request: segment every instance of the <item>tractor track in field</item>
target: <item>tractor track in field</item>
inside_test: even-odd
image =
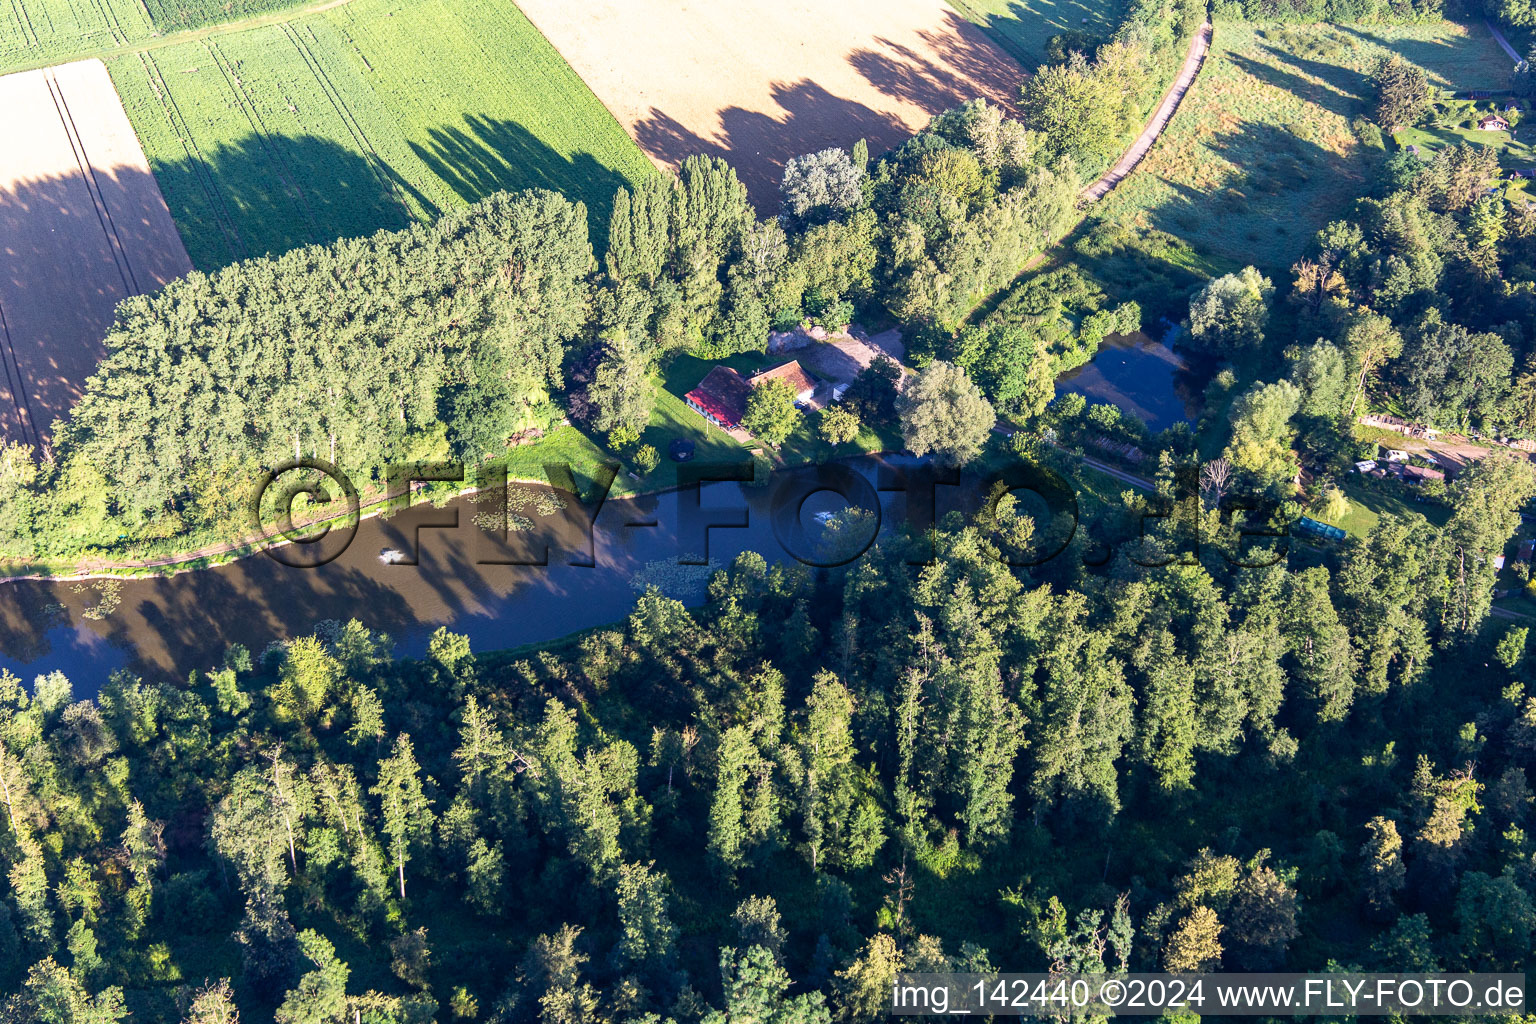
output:
[[[31,36],[31,46],[40,46],[40,40],[32,23],[30,17],[22,0],[12,0],[12,5],[18,17],[18,22],[23,28],[25,32]]]
[[[117,57],[137,54],[141,55],[165,48],[264,27],[283,25],[347,5],[352,0],[326,0],[321,3],[256,15],[240,20],[153,36],[136,42],[63,54],[54,54],[32,61],[23,61],[0,67],[0,75],[36,70],[53,65],[95,58],[105,62]],[[21,0],[11,0],[13,6],[19,8],[27,31],[31,34],[33,47],[42,45]]]
[[[160,102],[173,131],[182,143],[189,159],[195,168],[193,174],[205,196],[221,230],[232,247],[232,252],[237,258],[246,254],[247,249],[214,179],[213,174],[196,143],[194,136],[152,55],[147,52],[137,53],[152,88]]]
[[[224,78],[232,96],[246,118],[283,185],[283,189],[302,211],[309,227],[308,232],[310,242],[319,241],[318,220],[306,194],[276,144],[262,117],[253,97],[246,88],[231,63],[213,39],[204,40],[204,46]]]
[[[90,198],[97,221],[108,241],[110,251],[124,287],[130,295],[139,293],[139,288],[124,246],[111,216],[76,123],[62,89],[50,74],[47,84],[49,92],[76,160],[82,181]]]
[[[303,40],[291,23],[284,23],[281,27],[335,111],[360,151],[365,154],[371,171],[384,189],[392,196],[407,218],[413,220],[410,210],[388,170],[356,116],[346,104],[342,95],[331,80],[328,72],[314,51]]]

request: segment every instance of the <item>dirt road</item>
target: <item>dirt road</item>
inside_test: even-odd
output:
[[[1489,30],[1494,40],[1517,64],[1523,61],[1521,55],[1512,47],[1499,29],[1490,21],[1485,19],[1485,24]]]
[[[1138,138],[1111,169],[1082,193],[1085,200],[1094,201],[1100,199],[1133,171],[1165,129],[1200,70],[1208,53],[1212,35],[1212,24],[1206,21],[1192,39],[1184,62],[1178,76]]]

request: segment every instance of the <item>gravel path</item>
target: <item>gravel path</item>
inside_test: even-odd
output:
[[[1524,59],[1509,43],[1498,28],[1489,20],[1485,20],[1485,24],[1488,28],[1494,40],[1512,59],[1518,63]]]
[[[1119,184],[1140,162],[1168,124],[1201,69],[1209,49],[1213,26],[1207,21],[1200,28],[1192,40],[1179,75],[1138,138],[1117,163],[1103,176],[1082,192],[1084,199],[1091,202],[1101,198]]]

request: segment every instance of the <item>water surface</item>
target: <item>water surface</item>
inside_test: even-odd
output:
[[[316,568],[295,568],[260,554],[220,567],[154,579],[121,581],[119,607],[100,621],[80,614],[100,600],[99,593],[78,583],[24,582],[0,585],[0,665],[29,682],[37,675],[59,669],[73,680],[77,695],[93,694],[114,668],[125,667],[160,677],[183,678],[189,670],[215,667],[229,644],[240,643],[257,655],[271,643],[313,632],[318,623],[354,619],[395,639],[397,654],[421,655],[432,632],[441,625],[468,635],[475,650],[494,650],[549,640],[626,617],[646,579],[692,604],[703,599],[708,570],[676,565],[683,557],[705,557],[722,568],[744,550],[758,551],[771,563],[790,560],[775,534],[770,513],[775,490],[708,482],[700,488],[605,502],[592,529],[592,551],[572,500],[566,510],[543,516],[524,508],[537,527],[503,542],[473,521],[485,508],[462,498],[443,510],[419,505],[391,518],[362,520],[352,541],[336,559]],[[844,507],[840,498],[823,492],[805,502],[799,519],[814,530],[815,513]],[[904,512],[900,494],[880,494],[885,530]],[[385,564],[379,556],[387,548],[404,552],[419,564]],[[870,478],[890,459],[856,459],[859,473]],[[701,521],[745,519],[746,527],[702,530]]]
[[[1198,393],[1195,387],[1195,375],[1181,355],[1165,341],[1159,341],[1142,332],[1127,335],[1110,335],[1090,362],[1061,376],[1056,385],[1057,395],[1072,392],[1081,394],[1092,403],[1109,403],[1142,420],[1155,433],[1180,422],[1191,422],[1196,418]]]

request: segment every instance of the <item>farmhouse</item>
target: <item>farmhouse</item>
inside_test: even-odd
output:
[[[792,360],[784,364],[767,370],[761,371],[749,378],[747,382],[752,389],[770,380],[781,380],[790,385],[794,391],[797,402],[805,402],[811,398],[816,386],[814,379],[805,371],[798,361]]]
[[[1505,119],[1494,113],[1490,113],[1479,119],[1477,123],[1478,130],[1485,131],[1508,131],[1510,126]]]
[[[740,429],[740,424],[746,410],[746,401],[752,385],[736,371],[728,366],[716,366],[703,379],[698,386],[686,394],[685,399],[688,406],[717,426],[728,431]]]
[[[715,366],[701,381],[698,386],[685,395],[686,404],[712,423],[728,431],[739,430],[746,410],[748,396],[753,389],[770,380],[782,380],[794,389],[796,402],[809,401],[816,388],[815,380],[795,360],[745,377],[729,366]]]

